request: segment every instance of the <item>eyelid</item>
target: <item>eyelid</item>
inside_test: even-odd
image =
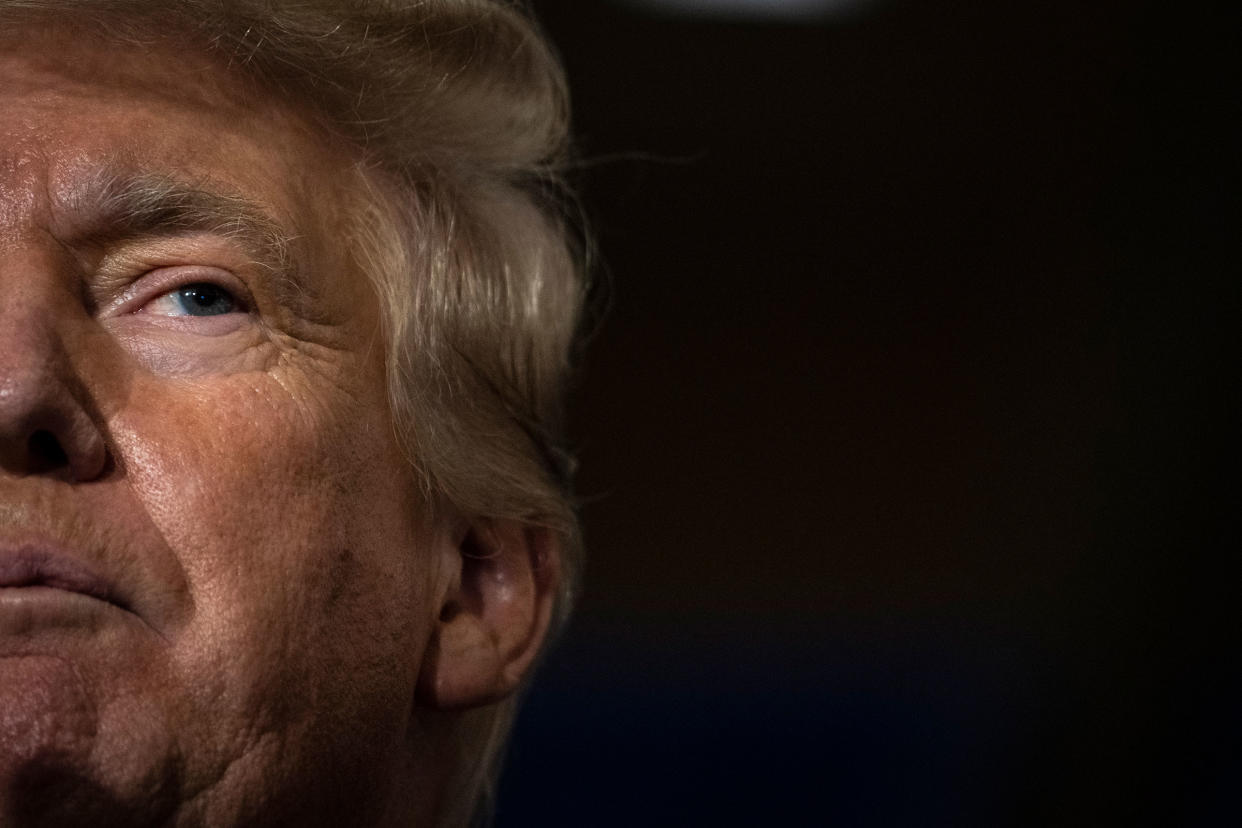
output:
[[[135,313],[152,301],[169,292],[195,284],[203,283],[217,285],[232,294],[244,312],[251,312],[255,306],[253,298],[241,280],[228,271],[214,266],[194,265],[176,265],[155,268],[142,275],[127,287],[108,307],[103,316],[118,316]]]

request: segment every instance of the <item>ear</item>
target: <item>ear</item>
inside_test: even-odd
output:
[[[436,629],[425,652],[417,690],[417,701],[431,709],[456,710],[488,704],[504,698],[519,685],[538,653],[548,631],[561,572],[561,547],[559,537],[552,531],[509,520],[476,521],[462,532],[452,551]]]

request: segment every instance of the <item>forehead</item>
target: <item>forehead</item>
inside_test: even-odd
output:
[[[241,71],[200,50],[153,42],[140,49],[43,26],[16,31],[7,27],[0,36],[0,200],[0,229],[37,218],[58,227],[75,221],[88,190],[110,175],[158,175],[203,189],[216,190],[260,204],[276,221],[289,225],[290,236],[313,235],[317,222],[331,221],[329,192],[339,186],[350,158],[344,148],[334,144],[303,115],[265,90]]]

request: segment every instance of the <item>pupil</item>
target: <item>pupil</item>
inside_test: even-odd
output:
[[[186,312],[197,315],[216,315],[225,314],[235,311],[235,306],[231,296],[221,288],[208,284],[194,284],[181,289],[179,293]]]

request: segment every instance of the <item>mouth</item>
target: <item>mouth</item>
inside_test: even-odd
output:
[[[99,632],[123,628],[149,633],[169,643],[192,615],[193,603],[180,561],[143,512],[126,501],[87,492],[69,501],[35,490],[31,492],[12,490],[0,479],[0,649],[46,631],[85,630]]]
[[[16,547],[0,547],[0,590],[46,589],[81,595],[128,610],[127,604],[120,600],[110,582],[88,564],[60,550],[41,545],[24,545]]]

